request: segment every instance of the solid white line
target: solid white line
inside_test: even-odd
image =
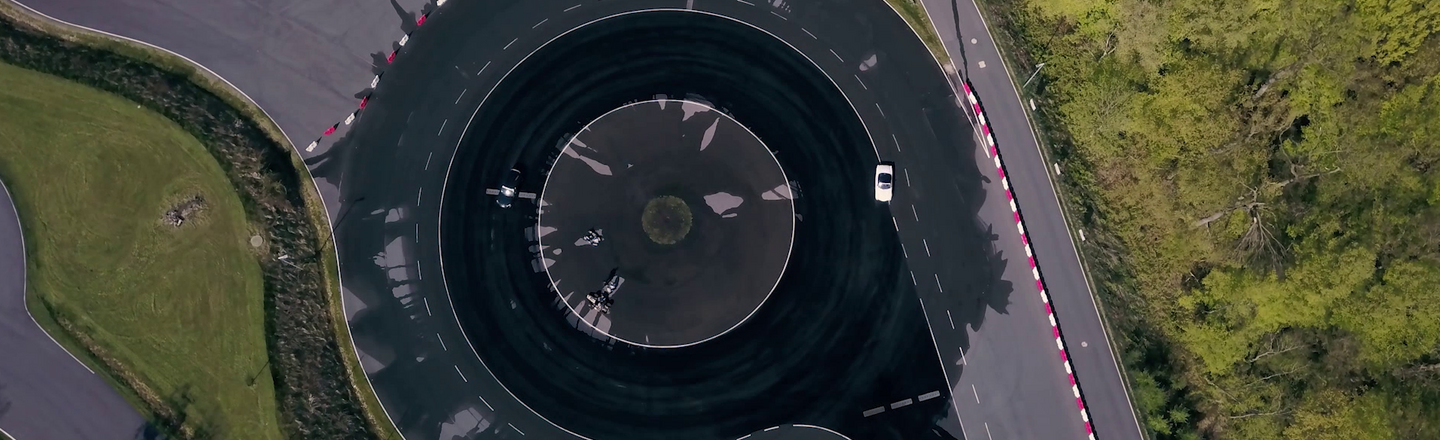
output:
[[[466,379],[466,378],[458,367],[458,365],[457,365],[453,367],[457,372],[464,382],[468,383],[468,379]]]
[[[542,25],[549,20],[546,18],[544,19],[532,26],[532,30],[533,29],[537,28]]]
[[[772,10],[771,13],[772,14],[782,19],[783,20],[788,21],[788,18],[787,18],[780,14]]]
[[[437,132],[437,136],[438,136],[442,133],[444,128],[448,122],[448,119],[447,119],[443,121],[442,120],[442,124],[440,128]]]
[[[981,402],[978,396],[978,392],[974,384],[972,384],[972,392],[974,393],[977,404]]]
[[[507,425],[517,432],[518,432],[523,436],[525,435],[524,432],[519,429],[512,424],[511,423],[507,423]]]
[[[468,90],[469,89],[462,89],[462,91],[457,97],[455,104],[457,104],[464,95]]]
[[[442,351],[448,351],[448,349],[445,344],[442,337],[441,337],[439,333],[436,333],[436,335],[437,339],[442,347]]]
[[[427,159],[424,168],[424,170],[428,170],[431,160],[433,157],[433,152],[430,152],[428,156],[427,154]],[[907,183],[908,181],[908,174],[907,176]]]
[[[422,297],[427,313],[427,316],[434,316],[432,315],[430,307],[428,303],[428,298],[424,297]]]
[[[928,243],[926,239],[922,239],[922,246],[923,244],[926,251],[927,256],[931,256],[931,253],[928,247]]]
[[[950,327],[951,325],[952,330],[955,329],[955,325],[953,321],[953,317],[950,312],[947,308],[946,312],[947,314],[947,319],[949,319]]]
[[[918,213],[914,205],[910,205],[910,206],[912,209],[912,215],[914,216],[916,221],[919,221],[918,217]]]
[[[818,37],[817,37],[809,31],[806,29],[802,27],[801,30],[813,39],[819,40],[818,39]]]
[[[829,50],[836,58],[842,62],[844,62],[844,59],[839,55],[833,49],[829,49]]]
[[[504,50],[508,50],[508,48],[516,42],[518,41],[518,37],[516,37],[510,42],[501,49]]]
[[[935,279],[937,283],[937,287],[939,291],[939,292],[943,293],[943,286],[941,286],[940,281],[938,277],[938,274],[934,274]]]
[[[577,4],[575,5],[570,7],[563,10],[563,12],[568,12],[582,6],[582,4]]]

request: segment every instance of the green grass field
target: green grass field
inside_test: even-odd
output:
[[[48,331],[94,368],[108,363],[86,353],[91,349],[124,366],[119,370],[105,367],[113,384],[140,382],[142,389],[121,386],[123,393],[141,408],[156,410],[155,401],[184,416],[186,426],[214,434],[216,438],[282,439],[266,357],[261,270],[248,242],[251,235],[240,201],[216,161],[197,140],[165,118],[116,96],[54,77],[0,63],[0,143],[0,173],[12,190],[26,235],[30,310]],[[179,229],[162,223],[164,212],[192,196],[203,195],[207,206]],[[47,311],[48,306],[83,332],[68,335]]]

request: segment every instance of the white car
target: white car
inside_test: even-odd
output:
[[[893,171],[893,163],[889,162],[882,162],[876,166],[875,177],[875,200],[882,202],[888,202],[892,201],[894,176]]]

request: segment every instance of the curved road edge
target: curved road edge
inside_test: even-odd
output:
[[[953,66],[963,89],[956,92],[967,97],[969,114],[978,119],[980,142],[994,158],[996,167],[1004,185],[1034,273],[1036,285],[1043,299],[1061,355],[1090,438],[1096,438],[1092,424],[1101,428],[1101,438],[1145,439],[1147,435],[1134,409],[1129,383],[1105,322],[1070,227],[1070,220],[1059,199],[1060,190],[1049,174],[1044,152],[1014,80],[976,0],[966,1],[971,7],[962,19],[961,0],[919,0],[953,62],[959,59],[963,66]],[[1082,313],[1067,316],[1071,339],[1081,339],[1086,350],[1077,358],[1071,355],[1071,347],[1066,345],[1051,302],[1056,293],[1046,289],[1058,284],[1062,301],[1086,300],[1057,309],[1080,312],[1090,309],[1094,315]],[[1050,197],[1038,196],[1024,200],[1012,196],[1006,162],[1002,160],[995,136],[1021,147],[1010,153],[1026,156],[1007,166],[1022,170],[1026,177],[1013,192],[1031,194],[1049,193]],[[1004,116],[998,119],[987,119],[971,76],[987,88],[995,90],[1010,89],[1015,99],[996,98],[992,102]],[[1054,257],[1056,275],[1042,275],[1035,254]],[[1031,212],[1043,212],[1032,217],[1031,223],[1041,227],[1042,239],[1034,239],[1021,214],[1028,207]],[[961,38],[967,30],[971,38],[969,45],[983,53],[972,62]],[[1088,394],[1081,392],[1076,376],[1084,376],[1090,385]],[[1000,68],[986,70],[986,59],[999,60]],[[1104,344],[1103,350],[1088,351],[1090,340]],[[1091,416],[1097,407],[1101,416],[1092,423]],[[937,11],[952,11],[949,17],[937,16]],[[1083,286],[1083,292],[1076,291],[1075,285]],[[1033,148],[1023,148],[1027,140]]]
[[[25,292],[27,287],[24,237],[17,208],[7,187],[0,181],[0,276],[0,335],[0,353],[6,353],[8,362],[0,362],[0,432],[15,440],[73,439],[78,440],[115,440],[145,438],[148,422],[108,383],[62,346],[40,326],[28,309]]]

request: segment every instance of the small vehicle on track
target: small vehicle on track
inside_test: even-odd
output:
[[[517,190],[521,177],[521,172],[517,169],[512,168],[501,181],[496,200],[497,204],[502,208],[509,208],[517,194]]]
[[[876,166],[875,177],[875,199],[880,202],[891,202],[893,195],[893,184],[894,178],[893,169],[894,167],[892,162],[882,162]]]

